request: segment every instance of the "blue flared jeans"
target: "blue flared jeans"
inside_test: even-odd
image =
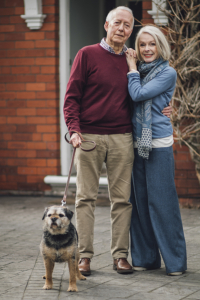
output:
[[[131,253],[133,266],[143,267],[149,269],[153,269],[160,268],[161,264],[161,254],[165,264],[167,273],[185,271],[187,267],[186,247],[181,218],[177,193],[174,181],[174,160],[172,147],[164,148],[153,148],[151,152],[148,160],[141,158],[138,154],[137,148],[135,151],[135,158],[132,176],[132,187],[130,201],[133,207],[130,232],[131,236]]]

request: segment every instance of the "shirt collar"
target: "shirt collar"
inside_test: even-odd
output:
[[[105,38],[103,38],[100,43],[100,46],[103,47],[103,48],[111,53],[116,54],[111,46],[109,46],[105,40]],[[122,51],[118,54],[116,55],[123,55],[128,48],[127,49],[126,45],[124,45]]]

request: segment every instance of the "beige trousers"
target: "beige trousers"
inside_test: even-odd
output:
[[[109,195],[111,203],[111,225],[112,229],[111,248],[111,253],[114,259],[119,258],[127,258],[129,245],[129,232],[132,210],[132,206],[129,201],[131,185],[131,175],[133,164],[134,156],[132,135],[130,132],[125,134],[102,135],[86,134],[82,134],[84,139],[91,140],[96,142],[96,149],[90,152],[84,152],[79,147],[76,151],[75,160],[75,167],[77,171],[76,215],[76,223],[79,240],[79,245],[80,257],[92,258],[94,252],[93,247],[94,225],[94,217],[95,201],[97,198],[100,176],[103,162],[106,163],[108,182]]]

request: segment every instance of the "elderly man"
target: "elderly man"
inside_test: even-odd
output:
[[[75,165],[77,172],[76,217],[76,222],[79,239],[79,245],[80,257],[79,268],[82,274],[86,275],[90,275],[90,261],[94,253],[93,246],[94,216],[95,202],[97,196],[100,176],[103,162],[107,163],[106,164],[109,187],[109,193],[111,204],[111,224],[112,228],[111,251],[114,260],[113,267],[119,273],[133,273],[132,268],[127,259],[129,244],[129,231],[132,207],[129,202],[132,166],[134,158],[132,135],[132,128],[127,85],[128,85],[127,78],[128,68],[124,52],[127,48],[123,45],[131,35],[134,21],[132,11],[125,7],[117,7],[108,14],[104,27],[107,33],[107,37],[101,41],[101,43],[82,48],[78,53],[74,61],[65,97],[64,110],[65,121],[69,131],[76,131],[81,133],[84,139],[95,141],[96,145],[96,150],[89,152],[85,152],[78,148],[76,152],[75,161]],[[71,137],[71,142],[74,147],[78,147],[81,142],[80,137],[74,132]]]
[[[73,63],[65,97],[64,110],[65,119],[68,130],[72,132],[71,138],[71,142],[74,147],[79,147],[81,140],[78,134],[72,131],[80,132],[85,140],[93,140],[96,144],[96,150],[89,152],[85,152],[78,148],[75,157],[75,165],[77,173],[76,216],[76,223],[79,239],[79,246],[80,256],[79,269],[83,275],[90,275],[90,261],[94,254],[93,245],[94,217],[95,201],[97,197],[100,176],[103,162],[106,164],[108,181],[109,193],[111,204],[111,223],[112,229],[111,248],[111,252],[113,259],[113,269],[120,273],[133,273],[132,267],[127,260],[129,244],[129,230],[132,210],[132,206],[129,202],[131,182],[131,175],[134,157],[132,135],[132,130],[130,106],[127,85],[128,85],[127,78],[128,68],[125,54],[126,48],[125,43],[130,36],[132,32],[134,20],[132,12],[129,8],[120,6],[110,12],[107,17],[104,27],[107,33],[106,39],[102,39],[101,43],[82,48],[78,53]]]

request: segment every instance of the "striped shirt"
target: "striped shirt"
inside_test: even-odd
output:
[[[100,46],[111,53],[116,54],[113,49],[113,48],[108,45],[105,40],[105,39],[104,37],[101,41]],[[127,49],[126,45],[124,45],[122,51],[118,54],[116,55],[123,55],[124,53],[128,48]]]

